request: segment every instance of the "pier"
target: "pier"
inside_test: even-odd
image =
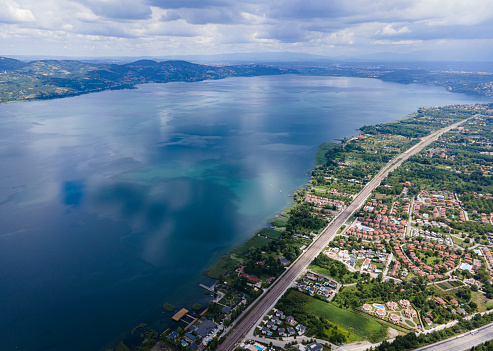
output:
[[[215,284],[210,287],[208,287],[203,284],[199,284],[200,287],[211,292],[214,292],[214,288]]]

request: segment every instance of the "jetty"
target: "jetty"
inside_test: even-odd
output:
[[[215,284],[214,284],[210,287],[208,287],[203,284],[199,284],[200,287],[211,292],[214,292],[214,288]]]

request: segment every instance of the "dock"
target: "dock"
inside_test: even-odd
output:
[[[211,287],[208,287],[203,284],[199,284],[200,287],[211,292],[214,292],[214,286],[216,285],[212,285]]]
[[[175,314],[172,318],[173,321],[178,322],[184,318],[188,313],[189,311],[187,309],[183,308]]]

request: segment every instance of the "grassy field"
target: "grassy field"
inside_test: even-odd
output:
[[[260,237],[258,236],[254,236],[244,244],[232,250],[232,252],[236,254],[241,257],[245,255],[248,251],[252,249],[261,248],[268,244],[272,241],[272,239]]]
[[[330,277],[339,282],[340,283],[342,283],[339,278],[335,277],[332,276],[330,271],[329,270],[324,268],[317,265],[310,264],[309,267],[309,269],[316,273],[326,276]],[[342,279],[343,280],[348,279],[353,276],[352,272],[351,274],[345,274]]]
[[[472,292],[471,295],[471,299],[477,304],[479,313],[480,312],[484,312],[486,311],[488,307],[493,305],[493,301],[486,298],[482,293],[478,292]]]
[[[240,265],[239,261],[233,259],[228,256],[224,256],[219,259],[220,260],[210,268],[204,272],[204,274],[212,278],[216,279],[221,276],[226,274],[227,272],[236,268]]]
[[[449,281],[448,283],[454,287],[456,287],[463,286],[464,284],[463,282],[459,281]]]
[[[265,236],[272,239],[278,239],[282,233],[277,230],[268,228],[263,228],[257,233],[263,236]]]
[[[288,220],[288,218],[284,217],[276,217],[272,219],[270,223],[275,226],[278,227],[286,227]]]
[[[308,305],[308,311],[314,314],[324,317],[350,331],[360,338],[369,339],[373,341],[380,340],[386,335],[386,328],[376,321],[364,315],[357,314],[348,310],[342,309],[330,303],[328,303],[315,299]]]
[[[220,276],[225,274],[229,271],[233,270],[240,266],[243,262],[244,255],[249,252],[249,250],[263,247],[272,241],[273,239],[256,236],[254,236],[243,245],[232,250],[231,253],[220,258],[219,261],[210,268],[203,273],[212,278],[216,279]]]
[[[434,284],[438,287],[443,290],[445,290],[453,288],[454,287],[447,282],[440,282],[442,283]]]
[[[464,241],[463,240],[456,237],[452,235],[451,236],[451,237],[454,243],[462,247],[467,248],[473,246],[473,244],[471,243],[464,243]]]

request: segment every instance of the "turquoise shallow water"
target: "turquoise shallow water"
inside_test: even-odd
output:
[[[122,338],[141,321],[160,329],[169,324],[169,316],[162,315],[160,307],[166,301],[180,307],[206,301],[198,283],[211,283],[201,273],[220,256],[249,237],[273,215],[291,204],[289,195],[307,181],[317,147],[320,143],[355,134],[359,126],[396,120],[420,107],[470,102],[476,99],[432,87],[388,83],[368,79],[288,76],[231,79],[191,83],[147,84],[135,90],[106,92],[58,100],[0,105],[0,303],[0,350],[101,350]]]

